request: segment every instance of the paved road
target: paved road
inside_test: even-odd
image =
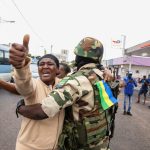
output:
[[[112,150],[150,150],[150,109],[147,108],[148,105],[150,105],[150,97],[149,100],[145,105],[141,104],[136,104],[134,101],[132,110],[133,112],[133,117],[125,115],[127,116],[122,115],[122,95],[120,95],[119,98],[120,99],[118,112],[116,118],[116,126],[115,135],[110,144]],[[15,110],[16,102],[21,98],[18,96],[16,96],[5,91],[1,89],[0,90],[0,116],[1,114],[0,123],[0,150],[15,150],[15,143],[17,135],[20,125],[21,118],[17,119],[15,114]],[[135,98],[136,100],[136,95]]]
[[[18,120],[15,113],[15,109],[17,101],[19,100],[19,96],[16,96],[8,92],[1,89],[0,90],[0,150],[15,150],[15,143],[17,135],[19,130],[20,124],[20,117]]]
[[[116,124],[115,135],[113,139],[111,140],[111,144],[112,150],[150,150],[150,109],[148,109],[148,107],[150,104],[150,97],[148,97],[148,100],[144,106],[141,101],[140,105],[136,103],[137,97],[137,92],[135,92],[134,100],[133,103],[132,112],[133,116],[123,115],[123,111],[122,102],[123,102],[122,93],[119,97],[120,100],[119,103],[120,108],[119,106],[118,112],[116,118]],[[141,99],[142,101],[142,96]]]

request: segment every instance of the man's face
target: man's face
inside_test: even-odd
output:
[[[48,85],[51,84],[54,80],[55,82],[55,78],[58,71],[57,65],[56,65],[55,61],[49,58],[43,58],[39,63],[38,70],[40,78],[44,83]]]
[[[128,74],[128,77],[131,78],[132,78],[132,74]]]
[[[66,75],[66,73],[64,69],[63,65],[60,65],[59,70],[59,75],[56,77],[60,78],[64,78]]]

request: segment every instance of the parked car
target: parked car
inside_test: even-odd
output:
[[[10,81],[11,79],[12,66],[11,65],[9,62],[9,46],[0,44],[0,79],[6,81]]]
[[[3,80],[8,82],[11,81],[11,73],[0,73],[0,80]]]

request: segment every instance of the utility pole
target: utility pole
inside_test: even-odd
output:
[[[51,43],[51,52],[50,53],[52,54],[53,45]]]
[[[126,36],[125,35],[121,35],[122,37],[122,57],[124,57],[125,53],[125,48],[126,40]]]
[[[121,35],[122,39],[122,48],[121,46],[122,50],[123,63],[122,68],[124,68],[124,62],[127,61],[128,58],[125,52],[126,38],[126,36],[125,35]],[[123,74],[125,77],[125,72]],[[128,67],[128,69],[129,69],[129,68]]]
[[[127,60],[129,63],[128,71],[131,71],[132,65],[132,61],[131,63],[132,59],[132,56],[127,55],[129,56],[127,56],[125,52],[126,36],[125,35],[121,35],[122,37],[123,44],[122,47],[122,51],[123,59],[127,59]]]
[[[44,50],[44,55],[48,53],[47,52],[46,48],[42,45],[40,46],[42,49],[43,52]]]

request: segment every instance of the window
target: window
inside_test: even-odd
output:
[[[5,50],[4,57],[4,62],[3,63],[7,65],[7,64],[11,64],[9,62],[9,52],[6,52]]]
[[[10,64],[9,61],[9,52],[8,51],[0,50],[0,64],[9,65]]]
[[[0,50],[0,64],[4,63],[3,62],[3,52],[4,51]]]

